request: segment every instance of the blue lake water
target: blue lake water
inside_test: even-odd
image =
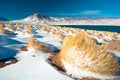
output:
[[[103,31],[107,31],[120,33],[120,26],[109,26],[95,25],[59,25],[61,26],[68,27],[77,28],[89,30],[94,30]]]

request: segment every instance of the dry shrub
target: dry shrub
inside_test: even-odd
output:
[[[46,46],[41,42],[37,40],[33,37],[28,41],[27,47],[30,49],[33,49],[37,51],[43,51],[48,52],[52,49]]]
[[[0,33],[5,33],[5,31],[2,24],[0,24]]]
[[[116,73],[119,69],[119,65],[117,59],[117,57],[112,54],[107,52],[107,45],[102,45],[98,47],[92,38],[88,37],[85,33],[83,33],[73,36],[69,36],[64,39],[63,46],[61,50],[59,55],[62,61],[64,61],[70,64],[71,66],[76,67],[81,70],[81,69],[84,70],[90,71],[96,73],[103,74],[107,74],[111,75]]]
[[[55,34],[54,37],[55,38],[61,38],[59,39],[63,40],[65,36],[61,34],[57,35],[59,34]]]
[[[73,30],[69,30],[68,33],[68,34],[72,34],[70,35],[74,34]]]
[[[58,31],[61,32],[58,30],[57,29],[57,28],[53,26],[50,26],[50,30],[48,34],[52,34],[53,35],[58,34]]]
[[[63,27],[62,30],[65,31],[69,31],[69,28]]]
[[[112,33],[111,36],[113,38],[114,38],[119,34],[115,32],[116,33],[110,32]]]
[[[32,34],[32,30],[30,26],[31,25],[25,25],[25,34]]]
[[[64,39],[65,36],[63,35],[61,31],[57,30],[54,34],[55,39],[56,38],[59,38]]]
[[[14,28],[9,24],[6,25],[6,26],[8,30],[13,31],[14,31]]]
[[[116,35],[117,37],[117,33],[111,32],[104,32],[104,35],[107,36],[114,38]]]
[[[40,26],[37,24],[32,25],[37,29],[39,29]]]
[[[65,43],[66,44],[70,37],[72,37],[72,35],[69,35],[65,37],[62,43],[64,47]]]
[[[54,35],[55,34],[55,30],[51,29],[53,30],[50,30],[48,34],[50,35]]]
[[[16,23],[16,26],[15,24],[16,31],[20,30],[20,24]]]
[[[43,32],[46,31],[46,26],[44,25],[42,25],[41,29],[39,30]]]

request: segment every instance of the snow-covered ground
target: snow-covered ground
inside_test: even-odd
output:
[[[46,58],[49,56],[41,52],[28,51],[26,52],[20,51],[22,52],[19,52],[16,56],[16,57],[19,61],[15,64],[10,65],[0,69],[0,80],[9,80],[7,79],[12,80],[72,80],[72,79],[64,75],[59,72],[49,64],[46,62]],[[33,56],[34,54],[34,58]]]
[[[9,36],[1,34],[0,37],[0,60],[7,58],[13,57],[13,56],[18,59],[18,62],[14,64],[12,64],[2,68],[0,68],[0,80],[71,80],[73,79],[69,77],[60,72],[49,64],[46,60],[48,57],[50,53],[41,52],[32,50],[26,51],[21,51],[20,48],[27,43],[30,38],[30,36],[22,34],[24,33],[22,32],[19,31],[15,32],[19,35],[15,36]],[[40,33],[40,31],[35,30],[35,35],[34,33],[35,38],[42,42],[43,42],[49,45],[55,49],[59,49],[61,47],[60,40],[61,39],[53,38],[45,33]]]
[[[117,76],[109,76],[99,75],[91,73],[88,71],[81,70],[77,72],[77,70],[72,67],[68,64],[66,63],[62,63],[66,66],[63,67],[67,68],[68,72],[65,73],[58,70],[49,63],[47,61],[51,53],[49,52],[36,51],[32,49],[30,49],[27,51],[22,51],[21,48],[27,44],[31,37],[33,37],[33,36],[38,40],[52,49],[52,51],[57,51],[61,49],[62,45],[62,38],[57,38],[53,35],[60,35],[65,34],[63,35],[74,34],[82,31],[86,31],[81,29],[67,28],[67,29],[62,27],[54,26],[44,26],[46,25],[40,26],[42,25],[36,26],[34,24],[34,26],[28,23],[30,26],[32,30],[32,34],[26,34],[25,31],[25,24],[21,24],[21,29],[20,27],[19,31],[10,31],[6,28],[4,26],[5,31],[7,31],[7,34],[1,34],[0,32],[0,60],[13,57],[17,59],[18,61],[18,62],[14,64],[8,65],[2,68],[0,68],[0,80],[39,80],[72,80],[74,79],[68,76],[67,75],[67,74],[71,76],[71,72],[76,75],[72,76],[72,77],[76,77],[77,75],[77,78],[88,77],[100,78],[101,79],[117,78]],[[88,33],[90,38],[91,37],[98,41],[96,42],[99,43],[107,43],[114,38],[120,40],[120,35],[116,33],[114,33],[98,31],[87,30],[87,35]],[[116,53],[115,55],[119,57],[120,57],[119,52],[114,52]],[[52,34],[48,33],[51,31],[52,32],[53,30],[53,34],[51,33]],[[16,35],[9,35],[11,34],[18,34]],[[14,24],[13,23],[12,27],[14,26],[14,28],[15,28]],[[58,32],[61,31],[60,33]],[[63,34],[60,34],[61,33]]]

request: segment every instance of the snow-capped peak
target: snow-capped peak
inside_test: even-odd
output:
[[[50,19],[48,16],[41,14],[36,13],[30,16],[29,17],[29,18],[34,19],[35,18],[39,20],[41,19],[42,20],[46,19]]]
[[[38,22],[46,23],[44,22],[48,21],[52,21],[54,20],[45,15],[36,13],[32,15],[27,17],[28,18],[23,19],[24,21],[35,22],[37,23]]]

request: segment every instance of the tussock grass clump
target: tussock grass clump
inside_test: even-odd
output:
[[[46,26],[44,25],[42,25],[40,29],[41,32],[45,32],[46,30]]]
[[[48,34],[50,35],[54,35],[55,34],[55,30],[53,29],[51,29]]]
[[[32,34],[32,30],[30,26],[31,25],[25,25],[25,32],[23,33],[28,34]]]
[[[2,24],[0,24],[0,33],[5,33],[5,32],[4,28]]]
[[[36,50],[37,51],[43,51],[47,52],[51,50],[50,48],[46,46],[41,42],[37,40],[33,37],[28,41],[27,48]]]
[[[14,28],[8,23],[6,26],[7,29],[11,31],[14,31]]]
[[[21,27],[20,24],[16,23],[15,25],[16,31],[20,30]]]
[[[37,24],[33,24],[33,26],[37,29],[39,29],[41,26]]]
[[[54,36],[55,38],[59,38],[64,39],[65,36],[63,35],[61,31],[57,30],[56,32],[55,30]]]
[[[63,44],[63,46],[60,52],[59,57],[60,57],[62,61],[64,61],[68,63],[75,68],[82,70],[90,71],[91,72],[101,74],[110,75],[114,75],[119,70],[119,66],[118,62],[117,57],[112,54],[113,53],[108,53],[107,50],[107,45],[105,45],[97,46],[93,39],[87,36],[87,34],[83,33],[79,34],[78,34],[74,36],[68,36],[64,39]]]

